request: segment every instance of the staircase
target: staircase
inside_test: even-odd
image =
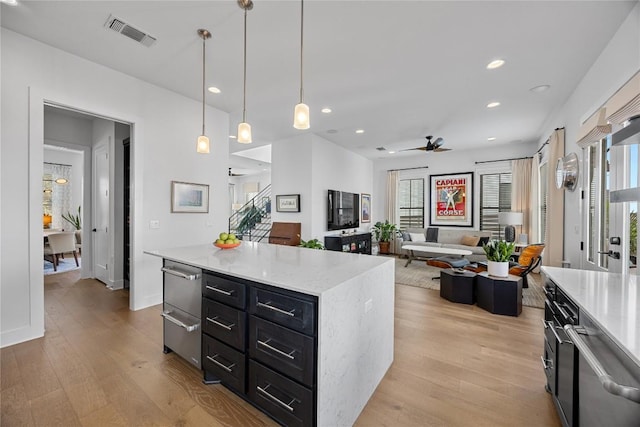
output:
[[[271,185],[269,185],[229,217],[229,232],[235,234],[242,240],[259,242],[269,235],[271,228]]]

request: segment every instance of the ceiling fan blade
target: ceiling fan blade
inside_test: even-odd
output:
[[[442,148],[438,147],[433,150],[435,152],[441,152],[450,151],[453,149],[447,148]]]
[[[418,150],[425,151],[429,151],[431,150],[427,147],[423,146],[424,147],[420,147],[407,149],[399,150],[402,151],[407,151]]]

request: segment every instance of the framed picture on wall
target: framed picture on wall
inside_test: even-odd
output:
[[[360,222],[364,223],[368,223],[372,220],[370,219],[371,211],[371,196],[370,194],[362,193],[361,196],[361,217]]]
[[[209,186],[204,184],[200,184],[172,181],[171,184],[171,213],[208,213],[209,203]]]
[[[473,227],[473,172],[466,173],[435,175],[430,175],[430,193],[431,197],[430,210],[430,226],[448,226]]]
[[[300,197],[299,193],[294,195],[276,195],[276,212],[300,212]]]

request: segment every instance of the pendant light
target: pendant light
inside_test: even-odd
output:
[[[210,145],[209,138],[205,134],[205,43],[207,39],[211,38],[211,34],[208,30],[204,29],[198,29],[197,34],[201,37],[203,41],[202,48],[202,134],[198,137],[197,142],[197,153],[208,154],[210,151]]]
[[[300,43],[300,102],[295,106],[294,113],[294,128],[299,129],[309,129],[310,125],[309,112],[309,107],[303,101],[303,38],[304,6],[304,0],[301,0]]]
[[[244,10],[244,43],[243,66],[243,111],[242,122],[238,125],[237,136],[237,142],[247,144],[252,142],[251,127],[246,120],[246,74],[247,40],[247,11],[253,9],[253,4],[252,0],[237,0],[238,5]]]

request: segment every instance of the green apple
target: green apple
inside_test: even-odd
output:
[[[218,239],[214,242],[217,244],[224,244],[225,242],[225,241],[221,239]]]
[[[235,237],[234,242],[235,244],[239,244],[240,242],[240,240],[236,238]]]
[[[232,233],[229,233],[228,235],[228,239],[236,240],[234,239],[236,239],[236,235]]]
[[[219,235],[219,239],[224,241],[228,239],[229,234],[225,232],[221,232]]]
[[[234,243],[234,239],[231,239],[229,238],[225,240],[225,244],[232,244]]]

